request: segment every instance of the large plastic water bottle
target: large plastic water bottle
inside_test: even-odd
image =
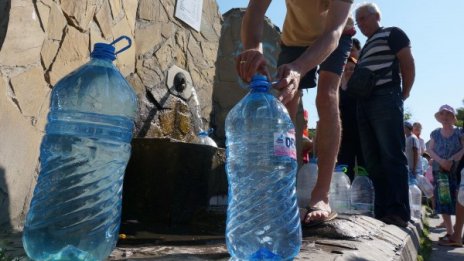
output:
[[[225,127],[226,133],[226,167],[229,185],[229,204],[227,213],[226,236],[227,247],[233,259],[244,260],[291,260],[298,254],[301,244],[301,229],[295,187],[297,166],[295,144],[295,134],[294,127],[286,109],[274,96],[269,93],[269,83],[264,76],[255,75],[250,84],[251,91],[230,111],[226,119]]]
[[[27,216],[23,234],[23,244],[28,256],[34,260],[105,260],[116,245],[120,223],[122,188],[124,172],[130,156],[132,134],[137,108],[136,93],[112,63],[116,54],[113,44],[122,39],[127,39],[129,44],[118,53],[128,48],[131,44],[129,38],[121,37],[111,44],[96,43],[91,54],[92,60],[59,81],[53,89],[45,135],[40,146],[40,157],[41,169]]]
[[[433,190],[434,190],[433,186],[425,176],[417,174],[419,175],[416,175],[417,185],[427,198],[431,198],[433,195]]]
[[[464,206],[464,169],[462,169],[461,172],[461,181],[460,185],[457,199],[460,205]]]
[[[331,209],[339,213],[345,213],[347,214],[351,212],[350,201],[350,182],[349,178],[345,173],[346,169],[346,165],[340,165],[335,168],[330,186],[329,197],[329,202]]]
[[[211,129],[207,131],[200,131],[198,134],[199,144],[208,145],[213,147],[217,147],[217,145],[215,141],[211,138],[210,139],[209,134],[214,130],[212,129]]]
[[[351,212],[353,214],[357,214],[369,216],[374,216],[374,206],[375,194],[373,184],[368,175],[367,171],[363,167],[357,166],[357,174],[354,179],[350,190]]]
[[[317,162],[317,158],[311,158],[308,163],[303,165],[298,172],[297,177],[297,189],[296,187],[297,192],[298,206],[304,208],[308,206],[311,198],[311,193],[317,181],[318,169]]]
[[[419,188],[416,184],[415,180],[411,180],[409,186],[409,199],[411,214],[411,218],[418,220],[421,220],[421,198],[422,196],[421,191]]]

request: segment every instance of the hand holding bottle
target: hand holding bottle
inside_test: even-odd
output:
[[[250,82],[253,76],[257,73],[264,75],[269,79],[271,79],[269,73],[267,69],[267,63],[263,54],[261,50],[257,49],[247,49],[241,53],[235,58],[236,62],[236,70],[241,79],[246,82]]]

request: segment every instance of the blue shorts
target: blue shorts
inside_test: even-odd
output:
[[[342,35],[339,41],[338,47],[317,67],[316,67],[310,71],[300,80],[299,89],[313,88],[317,85],[316,78],[316,74],[319,70],[332,72],[340,76],[342,75],[344,67],[346,63],[351,50],[352,44],[352,35]],[[281,51],[278,58],[277,66],[284,64],[289,63],[297,59],[308,47],[294,46],[286,46],[282,44],[281,47]]]

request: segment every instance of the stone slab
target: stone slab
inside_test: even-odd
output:
[[[294,260],[374,260],[415,261],[417,257],[418,245],[416,241],[420,232],[420,224],[411,224],[405,229],[394,226],[385,224],[372,218],[363,216],[341,216],[326,226],[309,230],[305,228],[301,250],[299,254]],[[180,236],[153,234],[150,241],[150,233],[138,233],[139,238],[145,238],[145,243],[129,245],[130,240],[120,240],[117,247],[112,253],[108,260],[125,260],[129,261],[136,260],[229,260],[229,255],[222,235],[188,235]],[[20,256],[25,254],[20,251],[19,233],[8,237],[10,252]],[[345,230],[345,232],[336,231],[338,230]]]
[[[40,53],[44,36],[43,32],[38,19],[38,14],[35,9],[33,2],[24,0],[13,0],[11,3],[11,8],[10,12],[7,32],[2,46],[0,52],[0,64],[3,66],[25,66],[31,64],[36,64],[40,59]]]

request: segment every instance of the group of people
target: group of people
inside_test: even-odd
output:
[[[319,118],[315,143],[319,169],[317,182],[311,194],[311,200],[307,208],[300,210],[302,226],[335,218],[336,214],[330,208],[328,195],[333,171],[337,161],[352,166],[356,163],[365,166],[373,182],[376,195],[374,211],[376,219],[405,228],[410,218],[408,175],[410,171],[405,153],[405,141],[403,103],[409,97],[415,76],[415,67],[409,38],[399,27],[381,27],[381,13],[376,3],[365,3],[356,8],[353,19],[350,14],[353,0],[286,0],[287,9],[280,42],[281,52],[279,56],[275,88],[279,91],[277,98],[287,107],[290,117],[296,123],[298,109],[301,104],[302,89],[317,87],[316,105]],[[238,75],[247,83],[255,73],[260,73],[270,78],[262,47],[262,34],[264,15],[272,0],[250,0],[242,22],[241,33],[243,50],[236,58]],[[441,108],[435,117],[443,124],[443,128],[432,133],[428,151],[437,169],[449,170],[454,166],[451,162],[464,154],[462,134],[459,134],[460,145],[453,151],[444,153],[442,145],[454,132],[452,117],[444,115],[450,110]],[[350,77],[363,69],[378,73],[368,99],[355,98],[346,93]],[[450,228],[446,240],[455,240],[462,232],[462,221],[457,219],[454,229]],[[368,39],[362,48],[354,36],[356,32],[354,23]],[[446,216],[452,213],[442,211],[446,223],[450,223]],[[350,167],[348,174],[353,180],[354,174]],[[437,204],[437,210],[441,211],[441,205]],[[464,211],[454,208],[462,215]],[[450,187],[454,194],[456,187]],[[450,185],[454,180],[450,177]]]
[[[434,192],[434,209],[436,213],[441,214],[446,231],[445,235],[441,237],[439,243],[443,245],[454,246],[459,247],[463,245],[464,238],[461,238],[464,224],[464,206],[456,201],[460,182],[460,172],[462,171],[464,162],[464,129],[456,127],[456,112],[454,108],[448,105],[442,105],[435,115],[436,120],[443,126],[434,130],[430,135],[430,140],[426,150],[431,157],[431,165],[435,187]],[[457,216],[453,227],[451,220],[451,215]]]
[[[447,104],[441,106],[434,116],[443,127],[434,130],[430,135],[430,139],[426,145],[424,141],[420,136],[422,127],[420,123],[416,122],[412,124],[406,121],[404,124],[404,129],[406,137],[406,144],[405,151],[408,161],[409,179],[414,181],[418,175],[424,175],[434,186],[434,192],[431,198],[432,208],[434,212],[433,216],[440,213],[444,222],[438,226],[446,227],[446,234],[440,238],[439,244],[443,245],[460,247],[463,244],[464,238],[461,238],[464,221],[464,206],[457,201],[457,196],[459,189],[460,180],[464,165],[464,128],[456,127],[457,118],[455,109]],[[455,225],[452,226],[451,215],[456,215]],[[422,164],[423,160],[428,164]]]

